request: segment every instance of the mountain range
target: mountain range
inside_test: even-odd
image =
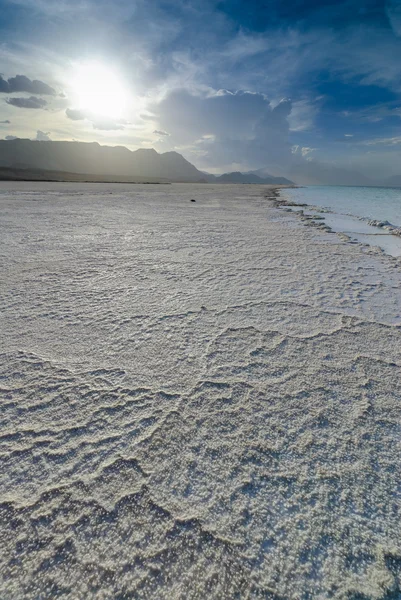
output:
[[[268,184],[287,185],[291,185],[295,183],[284,177],[274,177],[267,173],[262,176],[259,175],[254,172],[240,173],[242,172],[232,172],[230,173],[226,173],[220,176],[216,176],[214,179],[215,182],[220,183],[233,183]]]
[[[174,151],[159,153],[153,149],[140,149],[132,151],[123,146],[103,146],[96,142],[90,143],[71,141],[41,141],[17,138],[12,140],[0,140],[0,165],[3,169],[3,178],[6,178],[4,168],[24,170],[17,178],[52,179],[63,177],[63,172],[67,181],[77,180],[128,181],[194,182],[217,183],[290,185],[294,183],[301,185],[314,185],[401,186],[401,176],[395,176],[382,181],[371,180],[366,176],[353,170],[314,160],[295,161],[285,169],[277,168],[277,176],[271,175],[269,167],[243,173],[238,171],[216,175],[200,171],[180,154]],[[37,171],[44,171],[40,175]]]
[[[102,146],[97,143],[91,143],[59,141],[36,141],[25,139],[0,140],[0,166],[21,169],[38,169],[76,173],[88,173],[101,176],[135,176],[166,179],[176,181],[197,181],[203,177],[202,173],[182,156],[176,152],[158,153],[153,149],[141,149],[133,151],[121,146],[114,147]]]
[[[200,171],[180,154],[173,151],[160,154],[153,149],[140,149],[132,151],[122,146],[113,147],[100,145],[96,143],[87,143],[71,141],[41,141],[17,138],[12,140],[0,140],[0,167],[11,169],[25,170],[27,179],[32,176],[32,170],[36,171],[35,180],[38,176],[37,170],[43,171],[41,177],[53,179],[56,171],[59,178],[63,172],[68,176],[67,180],[72,180],[73,174],[82,175],[77,179],[81,180],[83,174],[90,174],[91,181],[97,176],[103,180],[127,178],[131,180],[135,178],[176,182],[244,183],[269,184],[293,184],[289,180],[281,177],[277,178],[267,174],[262,177],[254,173],[233,172],[217,176]]]

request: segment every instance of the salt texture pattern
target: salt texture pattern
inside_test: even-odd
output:
[[[0,598],[5,599],[221,599],[400,598],[401,555],[400,484],[401,397],[400,270],[398,261],[303,224],[297,217],[274,207],[268,189],[254,186],[148,186],[2,183],[0,187],[1,354]]]

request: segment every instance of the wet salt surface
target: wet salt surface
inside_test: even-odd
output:
[[[333,213],[324,213],[302,209],[297,210],[303,210],[303,214],[315,217],[321,217],[328,226],[335,232],[341,232],[349,236],[353,240],[371,246],[375,246],[381,248],[386,254],[396,257],[401,257],[401,237],[393,235],[385,229],[369,225],[368,223],[352,216]],[[291,209],[296,211],[296,208]]]
[[[399,598],[401,573],[400,472],[401,412],[400,267],[393,259],[304,225],[297,217],[277,209],[264,197],[267,189],[254,186],[149,186],[1,183],[0,188],[0,237],[2,334],[0,448],[3,468],[0,480],[1,598],[228,598]]]
[[[401,227],[401,189],[397,188],[352,187],[340,186],[310,186],[303,188],[291,188],[283,190],[283,197],[295,202],[310,204],[312,207],[292,207],[291,210],[296,212],[301,211],[308,215],[322,217],[327,225],[335,231],[344,233],[360,243],[378,247],[391,256],[401,257],[401,236],[392,234],[387,230],[381,227],[372,226],[369,222],[373,220],[389,222],[397,228]],[[319,212],[319,207],[325,208],[323,212]]]

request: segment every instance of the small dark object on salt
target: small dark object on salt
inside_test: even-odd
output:
[[[194,199],[189,200],[192,202],[196,202],[196,200]]]

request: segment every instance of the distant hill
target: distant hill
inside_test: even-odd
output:
[[[97,143],[93,143],[54,141],[35,141],[23,139],[0,140],[0,166],[18,169],[35,169],[51,171],[88,174],[111,177],[132,177],[160,179],[181,182],[196,182],[204,179],[204,174],[182,156],[175,152],[158,153],[153,149],[142,149],[131,151],[121,146],[114,147],[102,146]]]
[[[245,174],[248,175],[256,175],[270,184],[285,185],[296,185],[296,182],[292,181],[284,176],[274,176],[269,173],[266,169],[257,169],[259,170],[250,171]]]
[[[283,177],[274,177],[269,174],[261,176],[257,173],[246,173],[234,172],[216,176],[200,171],[180,154],[173,151],[160,154],[153,149],[139,149],[133,152],[122,146],[103,146],[96,143],[90,143],[66,141],[39,141],[19,138],[12,140],[0,140],[0,168],[13,170],[15,174],[3,172],[2,178],[62,181],[129,181],[134,182],[138,180],[180,182],[278,184],[292,184],[293,182]]]
[[[262,177],[252,172],[247,173],[235,172],[227,173],[222,175],[215,178],[215,183],[228,183],[251,184],[263,184],[292,185],[293,182],[283,177],[278,177],[268,176]]]

